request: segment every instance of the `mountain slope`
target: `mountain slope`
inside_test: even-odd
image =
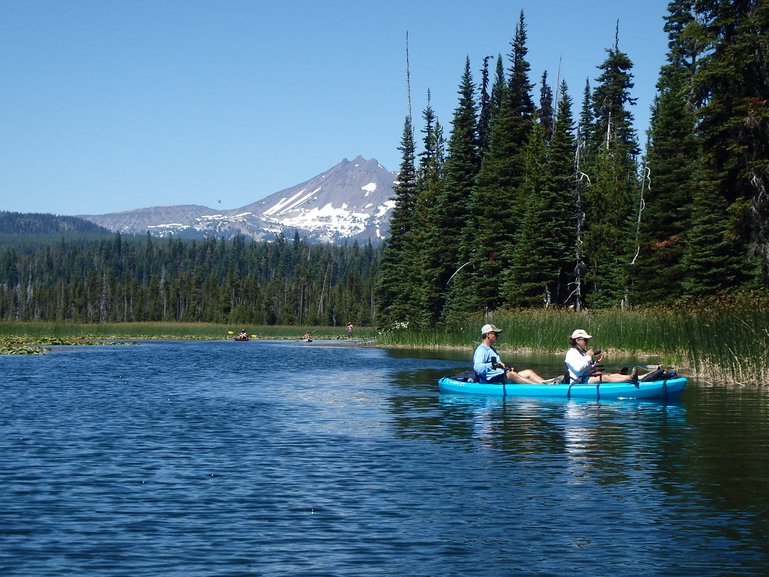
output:
[[[378,241],[386,237],[389,231],[389,217],[393,206],[392,195],[395,174],[385,169],[374,159],[367,160],[359,156],[351,161],[345,159],[325,172],[304,182],[237,209],[221,211],[198,205],[189,205],[143,208],[126,212],[81,217],[106,228],[123,233],[138,234],[150,233],[157,236],[173,236],[182,238],[217,237],[229,238],[241,234],[259,240],[272,240],[280,234],[293,235],[294,230],[310,241],[335,243],[351,240]]]

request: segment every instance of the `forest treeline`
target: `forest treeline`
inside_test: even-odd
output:
[[[533,84],[528,57],[526,22],[522,11],[507,56],[476,63],[481,77],[477,83],[468,57],[458,87],[459,98],[447,137],[429,102],[423,112],[419,153],[413,118],[407,115],[399,149],[402,154],[390,237],[384,250],[377,289],[381,325],[431,325],[454,322],[470,312],[531,307],[624,307],[667,304],[741,290],[765,290],[769,277],[769,34],[769,0],[696,1],[672,0],[663,24],[669,40],[666,62],[661,66],[644,155],[633,122],[633,62],[620,48],[619,24],[593,84],[587,80],[577,112],[567,83],[551,86],[547,71]]]
[[[259,325],[292,324],[314,325],[371,324],[374,317],[374,288],[381,250],[370,243],[338,246],[310,244],[295,235],[292,241],[281,236],[276,242],[257,242],[246,238],[190,240],[126,237],[115,234],[98,240],[77,235],[63,236],[56,242],[17,237],[16,242],[5,239],[0,246],[0,319],[87,322],[180,321]]]

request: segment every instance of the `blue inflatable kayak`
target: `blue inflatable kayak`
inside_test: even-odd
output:
[[[490,395],[506,397],[545,397],[549,398],[610,400],[625,399],[654,399],[675,400],[679,398],[687,383],[687,378],[677,377],[665,380],[634,383],[563,384],[496,384],[480,383],[460,380],[450,377],[442,377],[438,384],[440,393]]]

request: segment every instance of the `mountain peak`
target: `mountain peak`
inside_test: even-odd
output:
[[[333,243],[351,240],[379,241],[386,237],[389,230],[389,217],[394,204],[391,199],[395,174],[387,170],[375,159],[366,159],[359,155],[351,161],[346,158],[324,172],[308,180],[270,195],[263,199],[236,209],[221,211],[194,205],[142,208],[127,212],[81,217],[111,230],[123,233],[138,234],[150,233],[157,236],[174,236],[187,238],[204,237],[230,238],[238,234],[252,237],[257,240],[272,240],[280,234],[291,234],[295,231],[312,241]]]

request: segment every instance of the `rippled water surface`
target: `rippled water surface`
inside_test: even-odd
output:
[[[501,576],[505,575],[666,576],[766,575],[769,564],[769,395],[765,392],[690,383],[679,404],[510,400],[438,395],[436,378],[463,368],[465,353],[403,352],[326,342],[156,342],[133,345],[57,349],[44,357],[0,357],[0,576],[135,576],[286,575]],[[539,366],[541,372],[557,372],[558,368]]]

